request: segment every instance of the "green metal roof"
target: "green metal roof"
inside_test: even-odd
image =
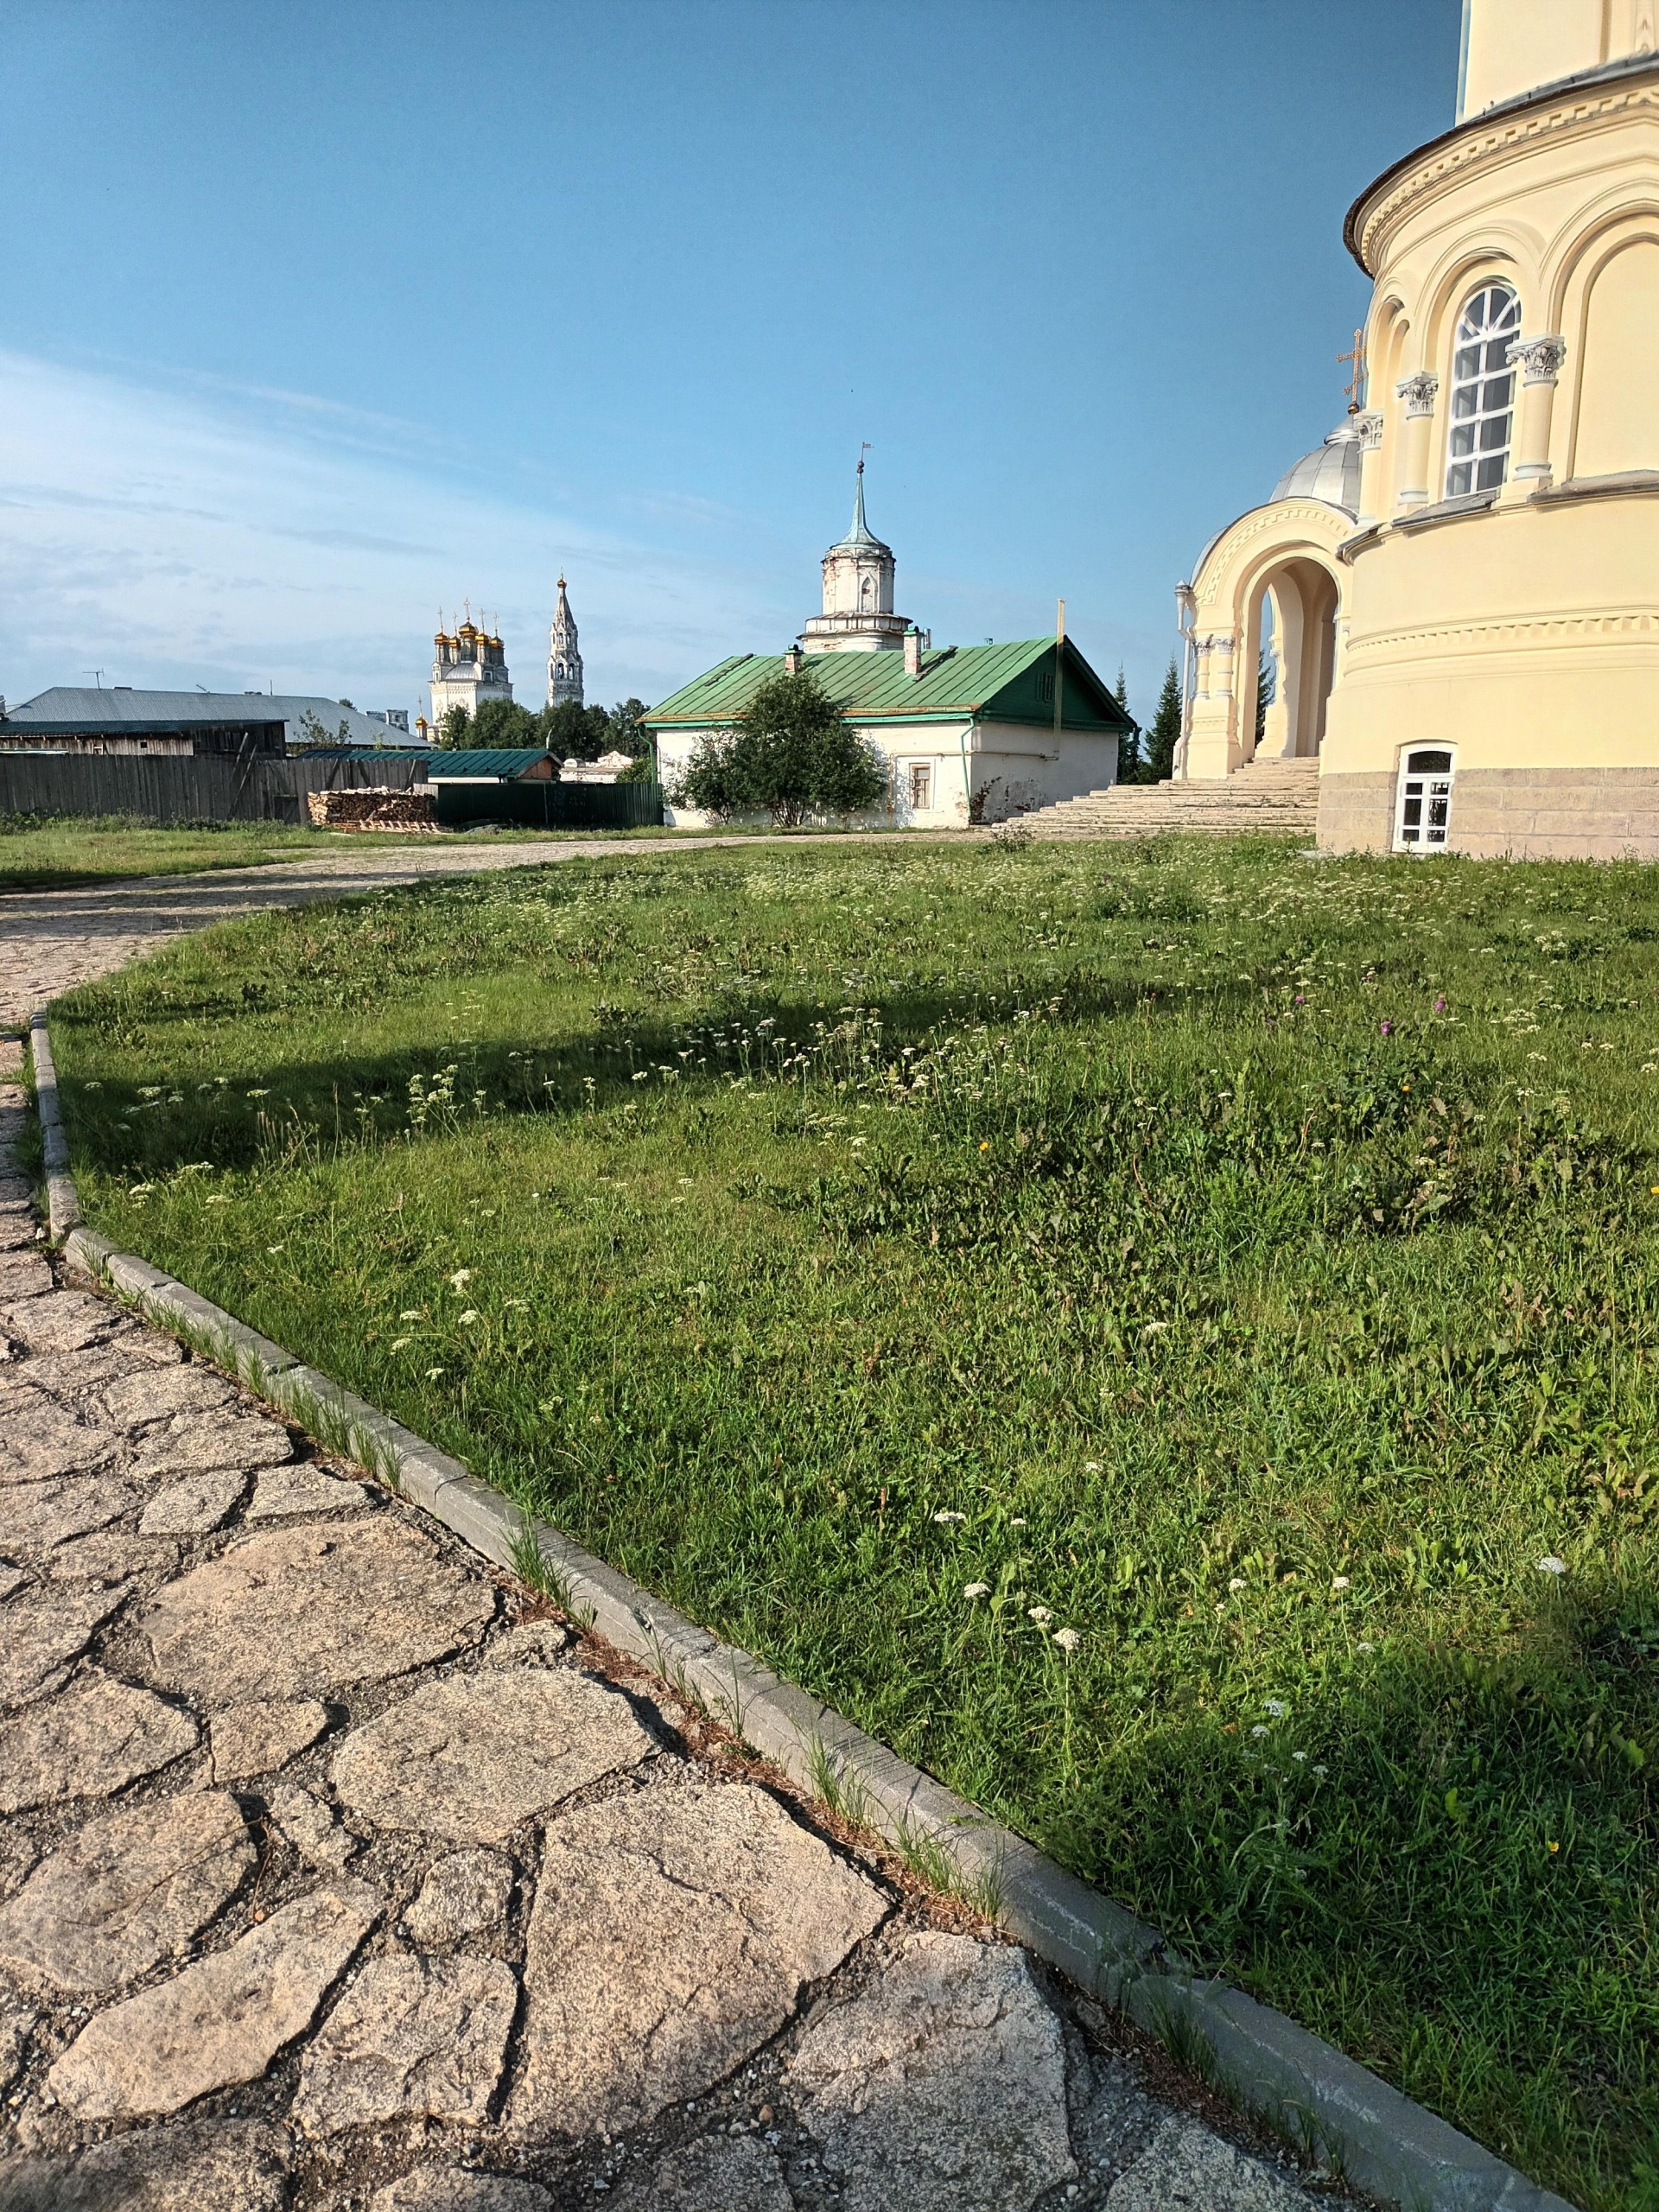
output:
[[[976,718],[1052,724],[1055,639],[1048,638],[971,647],[944,647],[924,652],[919,677],[908,676],[900,651],[833,652],[809,656],[803,664],[814,672],[826,694],[858,721],[906,721]],[[728,722],[744,710],[762,684],[786,672],[783,656],[734,656],[670,696],[645,717],[650,728]],[[1065,650],[1062,717],[1064,728],[1102,729],[1128,728],[1130,719],[1069,639]]]
[[[524,748],[432,749],[427,768],[428,780],[465,779],[516,780],[550,756],[545,747]]]

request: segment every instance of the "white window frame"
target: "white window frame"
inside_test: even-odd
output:
[[[1515,429],[1516,372],[1508,360],[1509,349],[1522,335],[1521,303],[1516,288],[1502,278],[1489,278],[1465,301],[1455,327],[1447,414],[1444,495],[1449,499],[1498,489],[1506,480]]]
[[[1444,743],[1421,742],[1402,750],[1399,760],[1394,826],[1394,850],[1420,856],[1446,852],[1451,809],[1454,795],[1457,747]],[[1446,767],[1413,769],[1414,760],[1432,755],[1445,758]],[[1440,818],[1434,820],[1434,810],[1438,803]]]

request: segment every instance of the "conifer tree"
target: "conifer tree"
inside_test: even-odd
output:
[[[1175,658],[1172,656],[1164,678],[1149,737],[1147,766],[1149,781],[1162,781],[1172,776],[1176,747],[1181,733],[1182,710],[1181,687]]]
[[[1117,780],[1125,783],[1141,780],[1141,760],[1140,747],[1141,731],[1132,724],[1120,732],[1118,745]],[[1129,712],[1127,681],[1123,665],[1121,662],[1116,682],[1112,696],[1126,715]]]

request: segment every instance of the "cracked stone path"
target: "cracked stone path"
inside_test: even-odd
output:
[[[410,839],[406,849],[372,848],[261,866],[0,895],[0,1030],[25,1026],[32,1014],[77,984],[102,977],[175,936],[246,914],[443,876],[553,863],[582,857],[688,850],[683,837],[466,843]],[[698,848],[773,842],[750,836],[696,839]]]
[[[544,2212],[598,2202],[687,2212],[1313,2212],[1297,2179],[1142,2045],[990,1929],[821,1817],[658,1683],[587,1641],[385,1488],[338,1465],[172,1338],[60,1276],[42,1250],[27,1184],[0,1150],[0,2209],[124,2207],[124,2212]],[[25,1107],[16,1045],[0,1060],[0,1147],[16,1135]]]

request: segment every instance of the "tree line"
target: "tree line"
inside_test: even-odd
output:
[[[550,750],[563,760],[593,760],[609,752],[623,752],[649,772],[652,766],[652,745],[645,724],[646,703],[633,696],[611,709],[569,702],[533,711],[513,701],[486,700],[473,715],[460,704],[448,708],[438,720],[436,744],[448,750],[538,747]]]
[[[1122,733],[1119,740],[1118,782],[1132,784],[1154,784],[1168,779],[1173,772],[1176,747],[1180,735],[1182,715],[1181,687],[1176,659],[1171,657],[1151,724],[1146,728],[1135,728]],[[1128,685],[1121,665],[1114,694],[1119,705],[1128,712]]]

